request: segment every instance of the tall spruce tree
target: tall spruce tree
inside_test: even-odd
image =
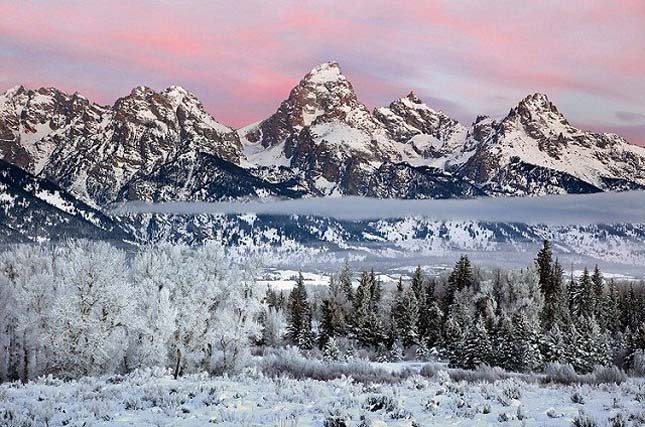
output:
[[[407,348],[418,343],[419,339],[418,330],[418,314],[419,316],[418,302],[413,287],[408,287],[404,292],[402,306],[402,316],[399,327],[400,335],[403,345]]]
[[[475,324],[470,326],[464,339],[463,352],[460,356],[461,361],[460,366],[467,369],[473,369],[483,364],[490,364],[493,359],[492,346],[486,326],[483,319],[479,319]]]
[[[345,295],[346,300],[351,303],[353,300],[352,274],[348,261],[346,261],[343,266],[338,276],[338,280],[340,284],[340,286],[343,291]]]
[[[313,347],[313,335],[311,327],[311,308],[309,303],[302,273],[299,274],[296,285],[292,290],[289,296],[288,309],[288,317],[287,336],[292,342],[302,348],[307,349]]]
[[[471,263],[467,256],[462,255],[456,264],[448,279],[444,301],[444,309],[447,313],[449,309],[454,302],[454,297],[456,292],[474,286],[474,281]]]
[[[535,262],[539,278],[539,285],[540,289],[545,296],[553,293],[552,285],[553,283],[552,278],[553,258],[551,242],[547,240],[544,240],[542,248],[538,253]]]
[[[604,278],[598,266],[599,265],[595,265],[593,273],[591,277],[594,301],[593,313],[600,322],[603,323],[605,322],[601,319],[605,316],[604,309]]]

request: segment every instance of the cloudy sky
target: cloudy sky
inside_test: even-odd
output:
[[[20,84],[31,87],[54,86],[70,91],[78,91],[98,102],[110,104],[140,83],[159,90],[176,83],[196,93],[217,120],[236,127],[267,117],[307,71],[320,62],[336,59],[354,85],[359,98],[370,107],[387,104],[413,89],[430,105],[469,124],[479,112],[500,117],[529,92],[544,92],[574,124],[588,129],[613,131],[645,146],[645,1],[581,0],[527,2],[509,1],[415,1],[365,0],[227,1],[208,0],[70,1],[0,0],[0,89]]]

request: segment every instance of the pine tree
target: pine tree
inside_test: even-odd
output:
[[[292,342],[302,348],[307,349],[313,347],[313,336],[311,328],[311,308],[307,299],[307,292],[304,283],[304,277],[300,272],[296,284],[289,295],[288,310],[289,314],[287,330],[287,335]]]
[[[391,350],[389,359],[393,362],[398,362],[403,360],[404,358],[404,350],[401,341],[397,340],[398,341],[395,341]]]
[[[566,343],[561,330],[558,324],[554,324],[547,332],[544,339],[543,350],[544,358],[546,362],[551,362],[566,363],[567,347]]]
[[[323,360],[331,362],[339,361],[341,357],[341,353],[336,340],[332,337],[330,337],[325,344],[323,350]]]
[[[408,348],[418,343],[419,338],[418,331],[418,314],[419,316],[418,302],[413,288],[409,287],[404,291],[402,307],[402,316],[399,327],[401,338],[404,346]]]
[[[492,347],[487,329],[486,328],[483,319],[479,319],[475,324],[470,327],[464,340],[463,352],[460,357],[461,361],[460,365],[462,368],[473,369],[482,364],[489,364],[492,360]]]
[[[510,370],[516,369],[516,364],[514,346],[514,341],[515,333],[512,320],[503,312],[498,318],[498,320],[492,333],[492,346],[493,356],[491,361],[494,365],[499,366],[505,369]]]
[[[419,343],[415,353],[416,357],[417,360],[422,361],[426,361],[430,360],[431,356],[431,353],[426,340],[422,339]]]
[[[605,313],[603,317],[604,321],[604,327],[612,332],[618,331],[620,327],[620,320],[621,316],[618,291],[617,291],[615,282],[613,279],[609,282],[607,295],[605,299],[604,310]]]
[[[592,286],[594,299],[594,312],[593,312],[597,319],[601,319],[605,316],[604,309],[604,279],[598,265],[595,265],[594,271],[591,277]]]
[[[535,262],[539,277],[539,285],[540,289],[544,295],[549,295],[553,293],[552,284],[553,284],[552,277],[552,271],[553,258],[551,242],[547,240],[544,240],[542,249],[538,253]]]
[[[443,325],[443,319],[444,315],[443,312],[435,300],[431,305],[425,307],[425,316],[426,321],[425,332],[423,338],[428,346],[432,347],[437,345],[441,337],[441,333]]]
[[[542,287],[541,289],[546,289],[547,293],[543,293],[544,299],[543,311],[540,315],[542,326],[544,330],[549,330],[553,324],[560,322],[564,322],[568,316],[567,308],[564,302],[563,275],[563,270],[557,258],[552,266],[549,276],[549,284],[547,288]]]
[[[373,275],[363,271],[359,284],[354,295],[353,307],[352,332],[352,336],[364,346],[374,346],[386,338],[381,320],[376,303],[380,299],[374,291],[378,292],[378,286],[374,285]]]
[[[580,290],[582,292],[581,305],[579,314],[586,316],[592,316],[595,312],[595,307],[596,303],[594,289],[594,285],[592,281],[587,268],[585,268],[579,284]]]
[[[346,261],[338,276],[338,280],[343,291],[345,295],[346,300],[351,303],[353,299],[352,274],[348,262]]]
[[[425,300],[424,289],[425,291],[424,284],[425,280],[423,271],[419,265],[415,270],[412,277],[410,286],[415,294],[417,301]]]
[[[468,256],[462,255],[456,264],[448,279],[444,303],[444,310],[447,312],[454,301],[455,292],[474,286],[474,281],[472,269]]]
[[[536,322],[528,317],[524,312],[518,312],[513,316],[514,328],[513,344],[514,350],[514,355],[516,362],[515,369],[519,371],[533,371],[540,368],[543,364],[543,359],[540,350],[540,334]]]
[[[461,355],[463,353],[464,337],[464,333],[459,323],[450,315],[445,323],[442,338],[441,348],[444,355],[448,360],[451,366],[459,366]]]

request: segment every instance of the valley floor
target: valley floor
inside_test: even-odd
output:
[[[254,369],[234,377],[210,377],[206,375],[192,375],[175,380],[163,370],[145,370],[122,376],[89,378],[68,382],[47,378],[24,385],[15,383],[0,385],[0,424],[4,426],[57,426],[70,425],[115,426],[273,426],[277,427],[306,426],[336,427],[349,426],[483,426],[495,425],[522,426],[568,426],[582,413],[594,419],[599,427],[616,425],[635,426],[645,422],[645,384],[642,379],[630,379],[621,385],[579,386],[547,385],[507,379],[489,383],[454,382],[444,371],[431,378],[414,375],[397,384],[362,384],[347,378],[325,381],[265,377]],[[624,424],[609,422],[617,416],[622,417]]]

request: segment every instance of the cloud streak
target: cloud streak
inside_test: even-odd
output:
[[[129,202],[114,209],[115,214],[128,214],[149,213],[189,215],[210,214],[302,215],[308,215],[355,221],[413,217],[420,217],[442,221],[475,221],[557,225],[592,224],[645,223],[645,190],[619,193],[601,193],[585,195],[570,195],[518,198],[486,198],[462,200],[421,200],[375,199],[356,197],[267,201],[207,203],[199,202],[181,202],[155,203]]]

